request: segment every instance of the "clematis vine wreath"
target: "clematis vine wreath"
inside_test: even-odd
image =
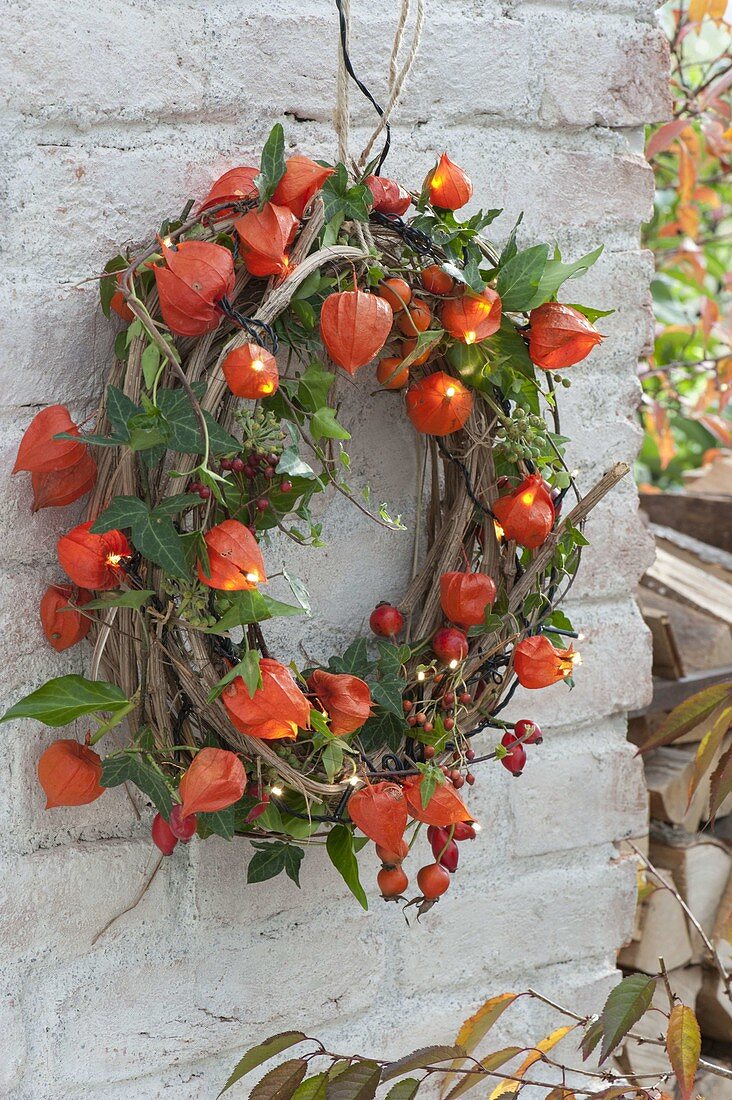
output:
[[[595,262],[601,249],[569,264],[543,244],[520,251],[515,229],[499,252],[483,236],[497,209],[458,218],[473,193],[467,173],[443,154],[417,193],[377,174],[285,155],[283,129],[277,124],[265,145],[259,168],[236,167],[220,178],[196,210],[164,224],[148,246],[111,259],[101,280],[102,309],[123,319],[104,399],[92,430],[84,433],[62,406],[46,407],[34,418],[21,443],[15,470],[31,472],[35,508],[66,505],[89,493],[87,521],[60,536],[57,555],[66,580],[52,584],[40,604],[48,643],[60,651],[88,636],[93,648],[90,676],[52,679],[12,707],[4,718],[31,717],[53,727],[99,715],[84,741],[58,739],[42,754],[37,771],[50,807],[88,804],[113,785],[134,784],[156,806],[152,837],[164,855],[193,836],[247,837],[255,849],[247,875],[255,883],[283,871],[298,883],[304,841],[325,840],[328,855],[364,906],[355,853],[369,839],[377,845],[380,893],[390,900],[409,896],[403,861],[425,823],[433,858],[418,872],[414,903],[425,909],[447,890],[464,841],[479,828],[463,798],[478,762],[492,759],[517,776],[542,732],[529,718],[513,724],[499,717],[518,684],[533,690],[571,679],[577,659],[572,626],[558,607],[580,563],[585,516],[628,469],[619,464],[582,498],[565,463],[557,399],[568,369],[598,345],[597,310],[557,303],[559,287]],[[273,534],[318,548],[327,536],[310,511],[315,494],[334,489],[383,527],[401,528],[384,507],[376,509],[349,483],[348,428],[339,421],[333,392],[344,374],[366,395],[379,385],[391,392],[416,432],[428,509],[416,529],[415,574],[397,606],[382,602],[370,617],[370,632],[321,667],[299,668],[287,653],[270,654],[265,635],[267,620],[310,612],[305,586],[286,572],[292,604],[268,596],[267,556]],[[130,743],[99,756],[103,736],[125,722]],[[496,747],[476,759],[471,738],[485,728],[498,731]]]

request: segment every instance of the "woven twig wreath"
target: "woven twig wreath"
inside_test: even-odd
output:
[[[31,470],[38,505],[68,503],[90,489],[87,522],[59,539],[59,560],[73,585],[50,588],[42,616],[49,640],[60,649],[88,633],[93,646],[91,677],[52,680],[8,712],[60,725],[94,712],[108,715],[82,745],[68,738],[52,744],[38,768],[50,805],[82,805],[122,781],[136,784],[158,809],[152,835],[165,854],[193,834],[246,835],[258,846],[248,874],[255,882],[283,870],[297,880],[303,840],[324,835],[333,861],[362,901],[355,864],[356,826],[379,846],[383,895],[404,895],[405,829],[426,822],[436,863],[419,875],[419,902],[442,894],[458,861],[455,840],[474,835],[471,814],[458,790],[474,781],[473,733],[498,728],[500,743],[487,755],[517,775],[542,731],[528,719],[514,726],[498,717],[518,683],[534,689],[572,678],[575,632],[557,608],[579,565],[586,514],[628,469],[619,464],[582,498],[565,464],[557,399],[562,370],[585,357],[601,338],[594,326],[599,311],[561,305],[554,299],[562,283],[593,263],[600,251],[568,265],[542,245],[519,251],[515,231],[499,253],[482,236],[497,210],[461,221],[454,214],[473,194],[468,176],[444,155],[419,192],[410,194],[393,181],[284,155],[284,135],[274,127],[259,168],[226,172],[192,216],[189,209],[131,257],[115,257],[102,280],[102,303],[124,319],[97,424],[84,436],[59,406],[38,415],[23,439],[16,468]],[[322,535],[308,508],[313,495],[330,485],[387,528],[400,526],[383,508],[374,512],[348,485],[347,431],[329,397],[338,371],[347,370],[368,400],[377,355],[377,380],[405,405],[405,431],[413,424],[423,463],[414,575],[398,606],[380,605],[371,616],[371,639],[361,638],[322,669],[297,668],[288,654],[267,651],[266,620],[305,612],[308,598],[294,577],[292,606],[265,595],[268,532],[317,545]],[[92,745],[125,718],[130,746],[100,759]]]

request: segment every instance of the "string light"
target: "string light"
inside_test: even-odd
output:
[[[453,659],[449,662],[449,666],[448,666],[451,670],[455,670],[458,666],[459,662],[457,659]]]
[[[162,245],[167,248],[170,248],[172,244],[172,238],[169,236],[167,236],[162,239]]]
[[[254,572],[249,572],[245,574],[246,581],[251,584],[257,584],[259,581],[259,575]]]
[[[451,398],[455,396],[456,392],[456,388],[453,386],[448,386],[445,391],[445,395],[447,398]]]
[[[468,331],[464,333],[464,341],[466,345],[471,345],[475,343],[477,334],[475,331]]]
[[[421,669],[417,672],[417,677],[418,681],[422,682],[425,680],[426,676],[425,671]]]
[[[278,786],[272,786],[270,789],[271,796],[276,797],[282,797],[284,793],[283,789]]]
[[[348,782],[351,786],[355,787],[359,785],[362,781],[359,776],[355,775],[355,774],[348,778]]]
[[[480,832],[482,829],[482,825],[478,822],[474,821],[471,823],[472,827],[476,832]]]

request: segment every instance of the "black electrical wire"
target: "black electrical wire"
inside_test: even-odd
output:
[[[380,118],[384,118],[384,110],[368,88],[357,75],[353,67],[348,50],[348,31],[346,19],[341,0],[335,0],[339,21],[339,30],[341,47],[344,64],[347,72],[358,88],[374,107]],[[387,120],[384,124],[385,134],[384,145],[374,168],[373,174],[379,176],[389,151],[391,143],[391,127]]]

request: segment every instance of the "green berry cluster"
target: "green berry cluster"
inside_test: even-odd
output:
[[[497,436],[497,446],[509,461],[518,462],[522,460],[535,461],[542,456],[551,453],[551,446],[547,438],[547,425],[543,418],[527,411],[520,407],[516,407],[510,418],[503,421]]]
[[[175,601],[178,616],[195,627],[202,627],[215,626],[217,619],[209,612],[209,604],[210,590],[203,586],[198,580],[166,577],[164,581],[164,592]]]
[[[258,405],[254,411],[246,407],[236,410],[235,417],[241,427],[243,438],[243,450],[263,455],[271,453],[277,455],[281,453],[284,448],[284,442],[287,438],[275,413]]]

